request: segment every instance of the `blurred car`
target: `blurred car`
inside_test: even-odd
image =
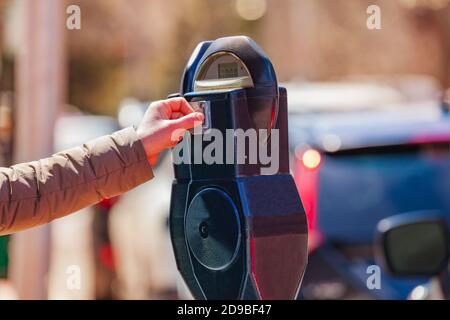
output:
[[[437,97],[439,90],[427,90],[428,94],[412,99],[396,88],[382,84],[339,82],[341,83],[287,85],[290,112],[289,135],[294,177],[308,217],[309,239],[309,263],[302,285],[302,297],[306,299],[406,299],[413,289],[423,283],[424,279],[402,279],[382,272],[380,289],[369,290],[367,280],[370,275],[368,267],[375,264],[373,249],[373,237],[378,222],[384,218],[403,212],[422,210],[437,210],[450,217],[450,117]]]

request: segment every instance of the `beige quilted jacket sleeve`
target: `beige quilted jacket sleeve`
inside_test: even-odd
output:
[[[115,196],[127,191],[152,178],[153,174],[142,144],[133,128],[127,128],[109,136],[105,136],[89,142],[82,146],[58,153],[48,158],[33,162],[20,164],[7,168],[0,168],[0,235],[9,234],[44,224],[67,215],[84,207],[92,205],[103,199]]]

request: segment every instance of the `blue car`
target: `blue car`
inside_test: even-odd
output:
[[[422,210],[432,210],[441,212],[450,219],[450,117],[445,104],[433,99],[412,102],[399,101],[395,95],[385,95],[394,101],[385,104],[381,101],[362,103],[358,106],[344,107],[337,102],[338,108],[320,106],[315,109],[309,105],[308,94],[299,91],[309,89],[300,87],[287,92],[291,95],[290,106],[290,144],[295,180],[308,217],[309,237],[309,264],[303,281],[301,298],[310,299],[406,299],[414,288],[424,283],[425,279],[407,279],[390,276],[381,270],[381,286],[372,289],[367,283],[375,264],[373,249],[374,236],[378,222],[387,217],[401,213]],[[314,95],[321,91],[324,97],[330,91],[314,89]]]

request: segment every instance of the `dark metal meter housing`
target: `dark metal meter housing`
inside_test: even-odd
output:
[[[195,299],[296,299],[307,263],[307,225],[305,213],[294,182],[289,172],[287,102],[286,89],[278,87],[275,71],[268,57],[256,43],[248,37],[236,36],[200,43],[189,60],[181,84],[180,93],[196,108],[205,113],[206,119],[200,134],[207,138],[211,128],[220,130],[226,137],[226,130],[266,129],[269,135],[258,136],[258,145],[266,144],[270,153],[271,130],[278,130],[279,145],[278,170],[274,175],[261,175],[263,163],[216,163],[212,164],[195,163],[194,155],[208,146],[213,139],[202,139],[200,144],[194,142],[194,133],[189,133],[175,150],[188,152],[189,163],[174,164],[175,178],[173,183],[170,213],[170,231],[177,267]],[[236,157],[236,145],[234,150],[223,150],[224,156]]]

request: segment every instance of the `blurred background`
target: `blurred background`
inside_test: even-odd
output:
[[[179,0],[0,0],[0,166],[41,158],[138,122],[149,102],[178,91],[180,78],[191,53],[199,42],[225,36],[243,34],[252,37],[269,54],[280,82],[288,87],[290,110],[290,141],[293,173],[309,219],[310,237],[310,265],[305,276],[301,297],[307,299],[349,299],[370,298],[385,299],[426,298],[443,295],[435,277],[400,278],[383,272],[381,289],[371,290],[366,286],[367,266],[376,263],[374,233],[380,220],[396,214],[429,210],[450,218],[450,125],[446,89],[450,87],[450,0]],[[118,198],[109,200],[43,227],[0,239],[0,299],[167,299],[188,298],[189,294],[177,274],[168,233],[168,218],[172,170],[169,156],[163,155],[154,171],[159,182],[144,185]],[[72,4],[80,9],[80,29],[68,30],[66,21],[75,11],[66,11]],[[373,4],[380,9],[380,29],[368,27],[367,22],[373,13],[367,10]]]

